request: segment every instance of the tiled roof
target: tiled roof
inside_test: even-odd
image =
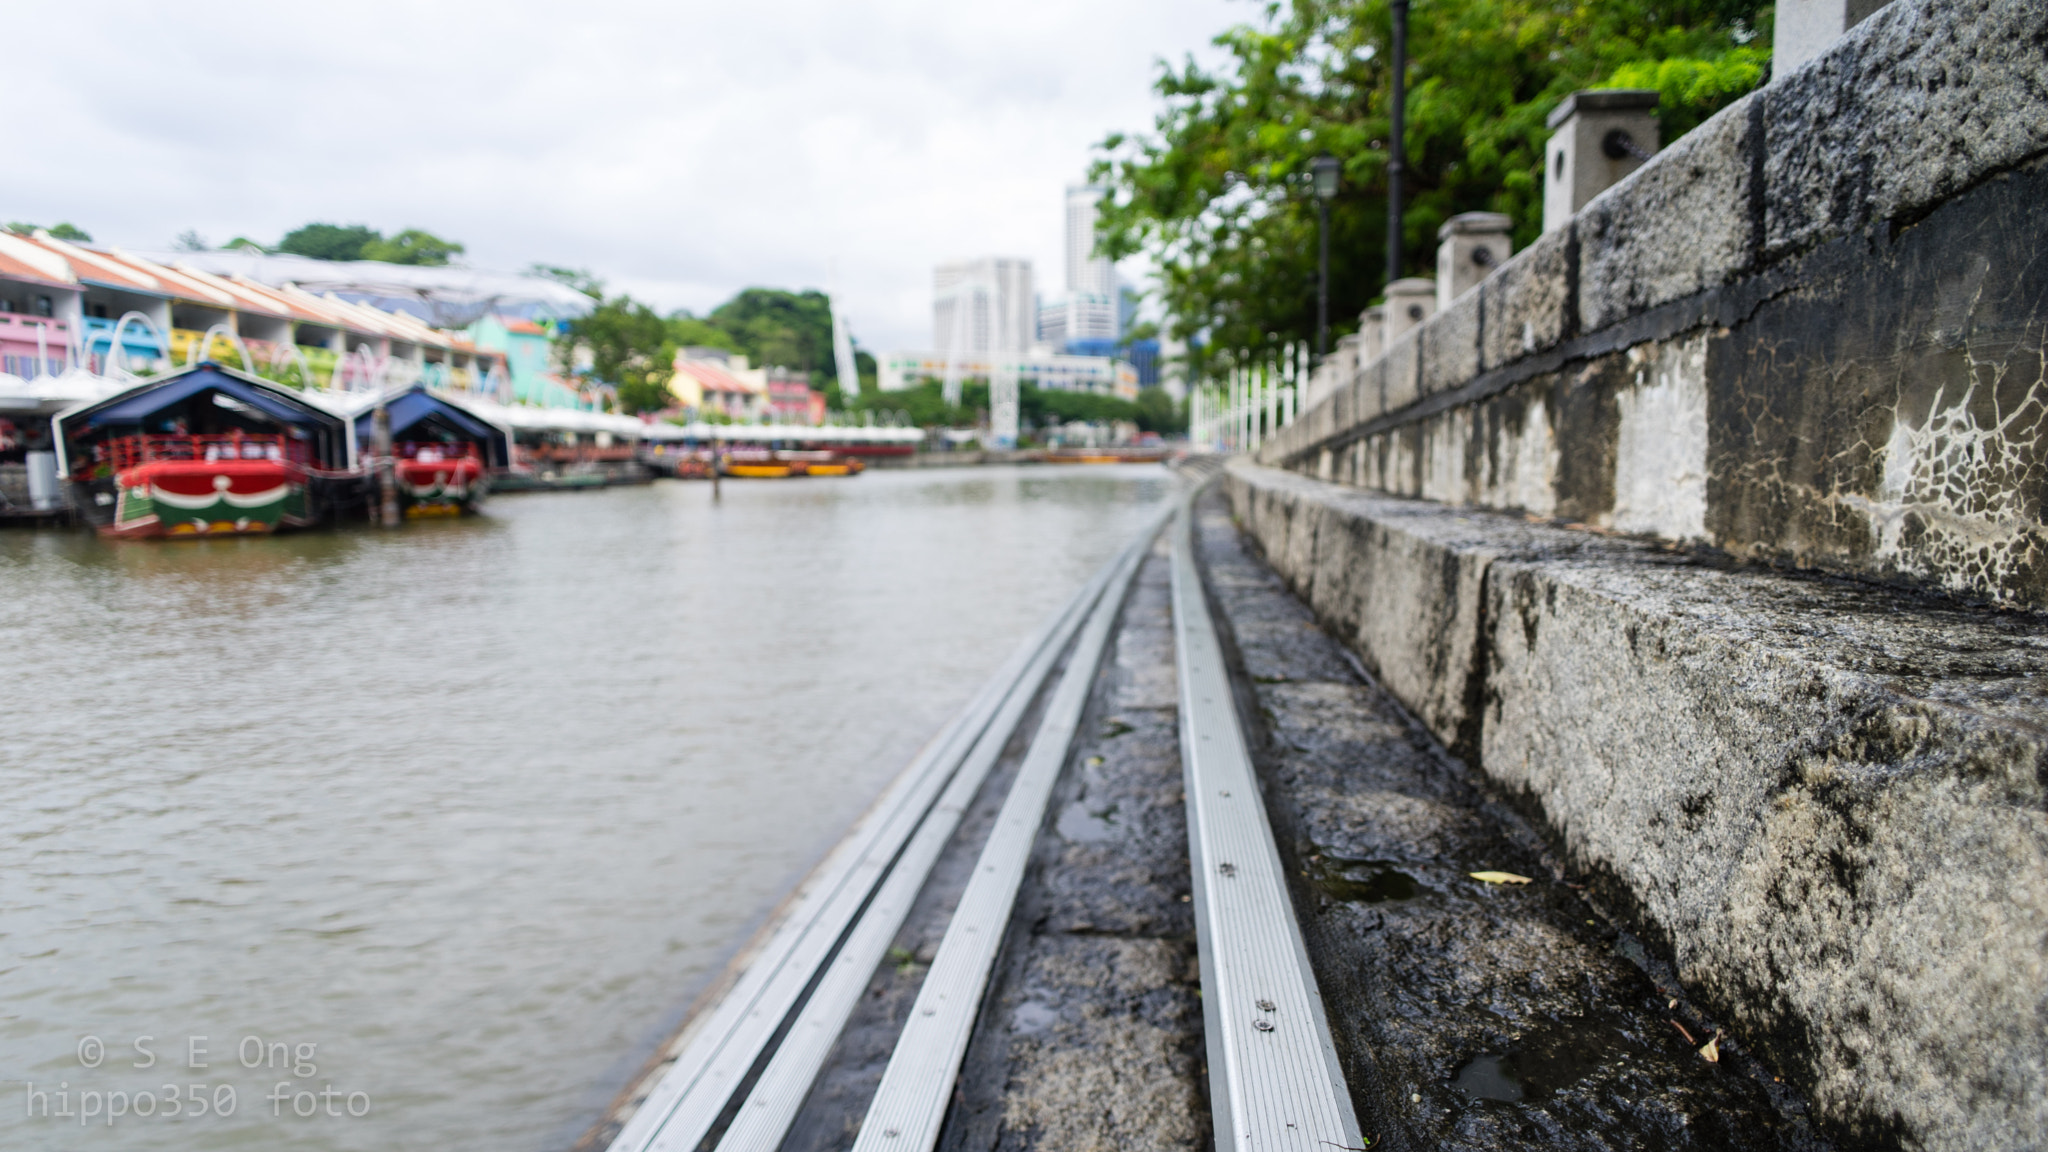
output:
[[[676,371],[689,375],[709,391],[759,393],[764,389],[734,375],[712,361],[678,360],[675,365]]]

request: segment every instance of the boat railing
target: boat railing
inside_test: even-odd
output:
[[[475,442],[416,442],[406,441],[393,443],[393,454],[396,458],[427,463],[481,458]]]
[[[117,472],[141,464],[160,461],[197,461],[266,460],[287,462],[304,466],[309,462],[306,444],[282,435],[232,432],[224,434],[150,434],[122,437],[107,442],[108,460]]]

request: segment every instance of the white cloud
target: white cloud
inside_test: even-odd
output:
[[[1029,4],[981,5],[919,0],[788,0],[782,4],[630,3],[447,5],[365,0],[342,4],[49,5],[16,16],[8,90],[17,140],[0,178],[0,218],[76,222],[105,242],[158,247],[189,227],[219,243],[239,233],[268,241],[306,220],[422,228],[466,242],[475,265],[516,269],[533,260],[586,267],[662,307],[708,308],[743,286],[822,287],[835,260],[850,314],[869,347],[916,346],[928,342],[930,266],[950,257],[997,252],[1032,257],[1042,288],[1058,288],[1062,186],[1082,176],[1092,144],[1110,132],[1150,126],[1155,58],[1179,59],[1254,10],[1228,0],[1042,0]]]

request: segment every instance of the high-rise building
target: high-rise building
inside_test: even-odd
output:
[[[1031,263],[1021,258],[985,257],[939,265],[934,272],[934,348],[943,356],[958,346],[963,356],[1022,355],[1036,339],[1036,309]]]
[[[1066,193],[1065,250],[1066,259],[1065,288],[1068,293],[1114,298],[1116,289],[1114,264],[1108,258],[1095,254],[1098,232],[1099,201],[1108,191],[1100,185],[1068,186]]]
[[[1116,268],[1110,259],[1095,254],[1098,232],[1099,201],[1107,190],[1099,186],[1079,185],[1066,189],[1065,212],[1065,294],[1039,309],[1039,339],[1060,348],[1082,343],[1095,355],[1100,344],[1113,344],[1121,334]]]

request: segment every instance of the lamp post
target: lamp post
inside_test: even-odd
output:
[[[1387,270],[1386,281],[1390,284],[1401,277],[1403,239],[1401,218],[1402,212],[1405,139],[1405,80],[1409,0],[1392,0],[1391,117],[1388,168]]]
[[[1318,202],[1319,237],[1318,292],[1316,330],[1316,356],[1319,363],[1327,351],[1329,283],[1329,207],[1338,191],[1341,167],[1340,162],[1327,152],[1312,160],[1313,190]]]

